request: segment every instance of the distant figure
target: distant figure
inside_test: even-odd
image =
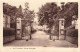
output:
[[[25,38],[27,42],[29,38],[28,35],[28,27],[26,25],[25,30],[25,34],[26,38]]]
[[[50,27],[49,29],[50,37],[49,35],[50,40],[52,40],[51,36],[52,38],[51,29]]]
[[[25,40],[28,41],[28,39]]]

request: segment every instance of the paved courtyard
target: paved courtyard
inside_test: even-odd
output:
[[[20,47],[32,46],[36,46],[40,47],[38,46],[43,47],[77,47],[77,45],[71,43],[65,40],[57,40],[53,41],[49,39],[49,35],[43,31],[38,31],[32,35],[32,39],[28,41],[24,40],[15,40],[9,43],[3,45],[6,47],[9,46],[15,46],[13,47],[19,46],[17,47],[21,46]]]

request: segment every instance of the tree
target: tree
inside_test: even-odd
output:
[[[29,10],[29,7],[27,2],[25,3],[25,9],[24,10],[26,11],[24,12],[25,24],[24,24],[25,25],[25,24],[29,24],[30,27],[29,28],[30,28],[30,30],[32,30],[32,23],[35,16],[34,10],[31,11],[31,10]],[[31,33],[29,34],[30,35],[30,40],[32,37],[31,37]],[[30,31],[31,32],[31,31]]]
[[[78,3],[76,2],[69,2],[64,5],[64,10],[62,10],[58,13],[59,17],[61,15],[65,20],[65,27],[67,27],[71,25],[72,17],[73,16],[75,15],[78,16]]]
[[[3,3],[3,13],[8,15],[11,16],[15,16],[16,12],[17,12],[17,8],[14,6],[12,6],[6,3]]]
[[[29,7],[27,1],[25,4],[25,8],[24,11],[25,9],[24,15],[25,19],[29,20],[27,22],[29,21],[30,23],[32,21],[35,15],[34,10],[30,11],[32,10],[29,10]]]
[[[72,17],[73,16],[75,15],[78,16],[78,3],[76,2],[69,2],[65,4],[64,2],[60,3],[63,4],[61,6],[57,6],[57,4],[55,3],[47,3],[41,6],[43,7],[39,8],[38,17],[39,15],[39,24],[43,25],[46,24],[47,24],[50,29],[54,24],[56,30],[59,31],[59,20],[57,19],[62,18],[66,19],[65,20],[65,26],[67,26],[71,25]]]
[[[58,33],[59,29],[58,26],[59,26],[58,22],[57,13],[59,12],[60,8],[61,7],[58,7],[56,3],[52,2],[53,3],[47,3],[44,5],[42,5],[42,6],[39,10],[38,14],[39,18],[39,23],[42,25],[46,24],[47,25],[49,29],[49,33],[51,33],[51,30],[54,24],[56,32]],[[50,34],[50,38],[51,40],[51,36]],[[59,34],[54,33],[57,35]]]
[[[51,3],[47,3],[43,5],[42,6],[39,10],[38,14],[39,18],[39,23],[42,25],[47,24],[49,28],[53,26],[55,24],[54,21],[56,20],[53,20],[57,17],[56,16],[54,18],[54,15],[58,14],[57,13],[60,9],[57,5],[57,4],[53,2]]]

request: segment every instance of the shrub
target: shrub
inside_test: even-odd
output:
[[[35,28],[34,30],[33,28],[31,31],[32,34],[36,32]]]
[[[11,28],[3,28],[3,36],[8,36],[15,35],[15,29]]]
[[[70,30],[66,30],[66,35],[69,36],[74,37],[78,37],[78,30],[76,29],[68,29]]]

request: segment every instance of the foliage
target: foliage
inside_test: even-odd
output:
[[[39,22],[42,26],[43,24],[52,25],[48,27],[50,27],[53,26],[54,22],[53,18],[54,19],[55,18],[54,15],[56,15],[59,10],[59,7],[55,4],[57,3],[52,2],[54,3],[47,3],[44,5],[42,5],[42,6],[39,10],[38,14],[39,18]]]
[[[23,13],[24,17],[24,20],[22,20],[22,31],[23,33],[26,25],[31,25],[31,23],[32,23],[35,16],[34,10],[30,11],[32,10],[29,10],[29,7],[27,1],[25,4],[24,15]]]
[[[78,17],[78,3],[76,2],[71,2],[67,3],[64,7],[65,7],[64,10],[65,10],[64,13],[65,16],[70,16],[77,15]]]
[[[3,13],[8,15],[11,16],[15,16],[16,12],[17,12],[17,8],[14,6],[12,6],[6,3],[3,3]]]
[[[65,20],[65,26],[70,26],[72,24],[70,24],[72,20],[72,16],[74,15],[78,16],[78,3],[76,2],[67,2],[69,3],[64,4],[66,3],[61,3],[64,5],[60,6],[56,6],[58,5],[54,3],[47,3],[44,5],[42,5],[42,6],[39,10],[38,14],[39,18],[39,23],[42,25],[47,23],[48,25],[52,25],[50,26],[49,27],[53,26],[53,25],[58,26],[58,19],[60,18],[64,18]],[[56,22],[56,20],[57,20],[57,21]],[[69,23],[68,24],[68,22],[69,22]]]
[[[32,21],[34,16],[34,11],[32,11],[25,9],[24,15],[26,20],[27,19],[28,21]]]
[[[25,10],[24,15],[24,16],[27,21],[27,22],[31,22],[33,19],[35,15],[34,10],[30,11],[32,10],[29,10],[29,7],[27,2],[26,1],[25,6],[24,12]]]
[[[73,16],[75,15],[78,16],[78,3],[76,2],[69,2],[64,5],[64,10],[62,10],[59,12],[58,13],[58,17],[62,17],[65,18],[65,27],[67,27],[71,25],[72,17]],[[77,18],[78,18],[78,17],[77,16]]]

